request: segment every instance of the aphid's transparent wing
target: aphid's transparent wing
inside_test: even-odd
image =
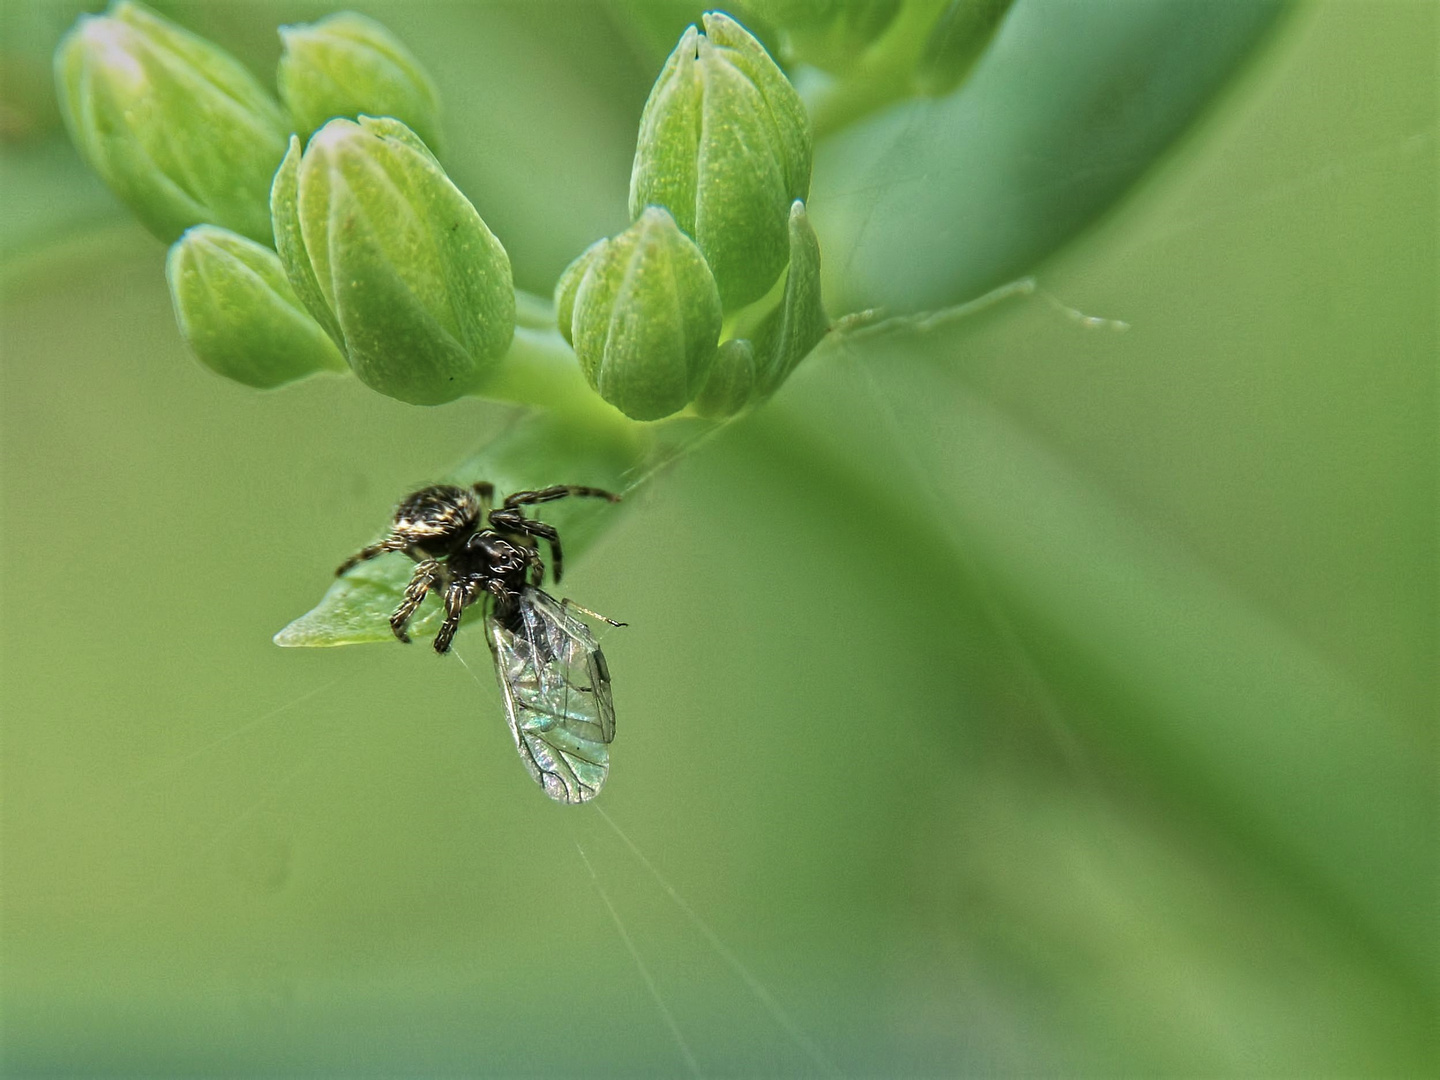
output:
[[[504,627],[493,615],[487,619],[487,632],[512,736],[524,764],[549,797],[564,803],[583,803],[597,796],[609,772],[608,745],[614,738],[615,721],[608,669],[604,657],[588,626],[542,590],[526,587],[519,605],[519,626],[513,631]]]

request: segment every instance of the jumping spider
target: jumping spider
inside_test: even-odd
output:
[[[495,490],[492,483],[480,482],[468,488],[449,485],[432,485],[408,495],[397,507],[388,536],[349,557],[335,572],[339,577],[359,563],[393,551],[405,552],[417,564],[402,601],[389,620],[397,639],[409,643],[406,625],[431,589],[443,590],[444,620],[433,644],[438,653],[447,653],[465,608],[488,596],[495,600],[494,617],[503,627],[518,619],[525,587],[540,588],[546,567],[538,549],[538,539],[549,543],[553,581],[560,582],[563,566],[560,539],[554,526],[526,517],[520,508],[572,496],[595,497],[618,503],[619,496],[597,488],[566,484],[510,494],[499,507],[492,508]]]

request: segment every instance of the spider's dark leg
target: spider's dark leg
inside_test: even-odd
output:
[[[519,534],[543,538],[548,541],[551,553],[552,580],[558,585],[563,571],[563,556],[557,529],[547,524],[526,518],[516,509],[492,511],[490,518],[491,524],[497,528]]]
[[[411,640],[406,632],[406,625],[433,586],[440,580],[440,564],[435,560],[426,560],[417,564],[410,582],[406,587],[404,598],[390,618],[390,624],[395,635],[401,641],[407,643]]]
[[[620,496],[602,489],[587,486],[569,485],[557,485],[543,489],[515,492],[505,499],[502,509],[509,510],[521,506],[548,502],[570,496],[602,498],[613,503],[620,501]]]
[[[392,534],[383,539],[364,548],[343,562],[335,571],[336,576],[341,576],[361,562],[375,558],[382,554],[394,551],[402,551],[410,546],[410,541]]]
[[[443,654],[449,650],[454,636],[458,629],[463,612],[470,601],[469,591],[464,583],[457,581],[451,584],[445,593],[444,604],[446,616],[434,640],[435,652]]]

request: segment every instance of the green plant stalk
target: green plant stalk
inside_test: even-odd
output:
[[[615,423],[632,423],[595,393],[588,385],[573,350],[556,328],[554,305],[549,299],[517,289],[515,295],[516,324],[514,338],[497,371],[472,392],[472,396],[553,410],[573,416],[608,420]]]
[[[819,140],[890,104],[914,93],[914,68],[925,50],[931,30],[944,8],[947,0],[908,0],[880,38],[867,50],[853,69],[831,83],[807,103],[815,138]]]
[[[517,324],[510,347],[497,369],[472,395],[489,399],[545,408],[569,414],[621,416],[618,412],[589,388],[571,348],[551,324],[548,329],[539,329]]]
[[[542,296],[520,289],[515,289],[515,317],[517,327],[541,330],[554,329],[556,324],[555,308],[550,298]]]

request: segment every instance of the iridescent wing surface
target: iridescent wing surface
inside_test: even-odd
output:
[[[565,803],[583,803],[597,796],[609,772],[608,745],[614,738],[615,722],[609,674],[605,659],[588,626],[547,593],[527,586],[521,597],[516,628],[508,630],[492,615],[487,620],[487,634],[506,708],[508,723],[522,762],[551,799]]]

